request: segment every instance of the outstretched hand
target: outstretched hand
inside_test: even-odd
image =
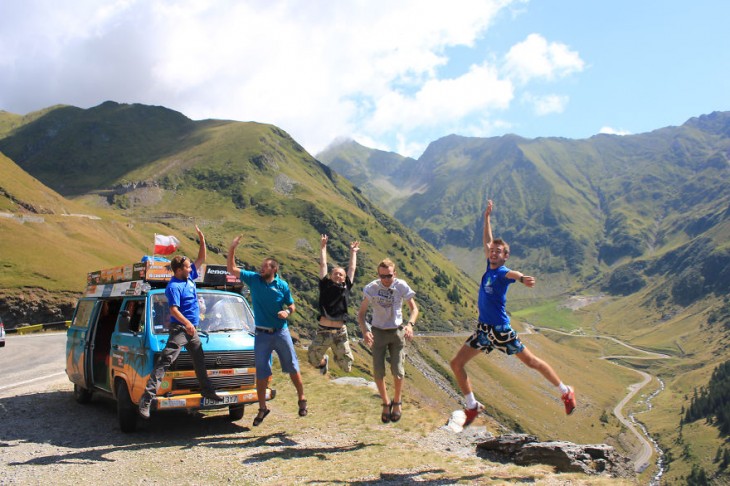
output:
[[[491,199],[487,201],[487,206],[485,210],[485,216],[487,216],[487,217],[491,214],[493,206],[493,202]]]
[[[328,237],[326,234],[322,234],[324,235],[321,235],[320,246],[322,248],[326,248],[328,241]]]
[[[350,251],[355,253],[359,251],[359,241],[354,241],[350,243]]]
[[[534,287],[536,282],[536,281],[535,277],[531,276],[524,275],[522,278],[521,282],[526,286],[530,288]]]

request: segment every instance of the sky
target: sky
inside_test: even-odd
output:
[[[730,109],[730,1],[724,0],[448,0],[0,0],[0,110],[23,115],[60,103],[89,109],[108,100],[168,107],[196,121],[209,118],[271,123],[285,130],[313,156],[341,138],[354,139],[363,145],[418,158],[431,142],[450,134],[488,138],[510,133],[529,138],[543,137],[588,138],[598,133],[635,134],[683,123],[692,117]]]

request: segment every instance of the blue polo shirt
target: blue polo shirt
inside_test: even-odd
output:
[[[191,272],[187,280],[182,280],[173,276],[168,283],[166,287],[165,293],[170,307],[177,306],[181,313],[190,321],[193,326],[198,327],[200,311],[197,295],[196,286],[194,279],[198,278],[197,270],[193,262]],[[171,316],[171,322],[182,324]]]
[[[478,298],[479,321],[494,326],[497,330],[501,332],[510,328],[510,319],[506,311],[506,295],[509,285],[516,281],[505,276],[511,270],[503,265],[494,270],[487,263],[487,269],[482,278],[479,291]]]
[[[247,284],[250,290],[254,316],[256,326],[261,327],[277,329],[282,329],[287,327],[287,320],[279,318],[277,314],[287,306],[294,303],[289,287],[287,282],[281,279],[277,274],[272,282],[268,283],[256,272],[241,269],[240,277],[241,281]]]

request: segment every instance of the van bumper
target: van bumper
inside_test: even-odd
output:
[[[235,391],[227,391],[217,390],[216,393],[224,399],[221,401],[214,401],[203,397],[199,393],[191,394],[185,394],[169,396],[159,396],[154,399],[150,407],[155,410],[208,409],[250,404],[258,402],[258,394],[255,388],[250,389]],[[270,400],[274,398],[276,394],[276,390],[267,388],[266,393],[266,401]]]

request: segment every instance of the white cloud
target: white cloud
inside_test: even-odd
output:
[[[626,130],[620,129],[615,129],[609,126],[603,126],[599,131],[599,133],[603,134],[618,135],[622,136],[631,134],[631,132]]]
[[[525,6],[525,0],[455,0],[447,5],[438,0],[360,1],[299,0],[228,2],[209,0],[68,0],[4,0],[0,22],[0,109],[23,113],[63,102],[86,108],[108,100],[167,106],[195,119],[218,118],[273,123],[285,130],[314,154],[342,134],[373,141],[376,147],[402,150],[410,156],[430,141],[422,136],[443,136],[446,128],[483,130],[495,112],[508,109],[517,89],[500,67],[483,60],[491,53],[484,53],[462,72],[442,80],[440,70],[449,63],[449,47],[473,48],[502,9]],[[506,54],[508,73],[523,83],[534,77],[553,78],[582,70],[582,60],[565,46],[533,34]],[[559,99],[542,106],[557,111]]]
[[[562,113],[568,103],[569,99],[567,96],[554,94],[541,96],[526,93],[521,99],[532,107],[534,112],[538,116],[542,116],[554,113]]]
[[[584,63],[577,52],[571,50],[565,44],[554,42],[550,43],[542,36],[538,34],[530,34],[524,41],[515,45],[510,49],[505,58],[505,66],[508,72],[520,82],[525,83],[535,78],[541,78],[549,81],[584,70]]]
[[[423,126],[431,126],[437,124],[450,124],[475,112],[502,109],[506,108],[513,97],[512,84],[507,80],[500,80],[495,70],[485,66],[472,66],[469,72],[456,79],[433,79],[426,81],[415,95],[408,96],[392,89],[377,101],[377,107],[367,126],[369,130],[374,132],[396,128],[416,129]]]

